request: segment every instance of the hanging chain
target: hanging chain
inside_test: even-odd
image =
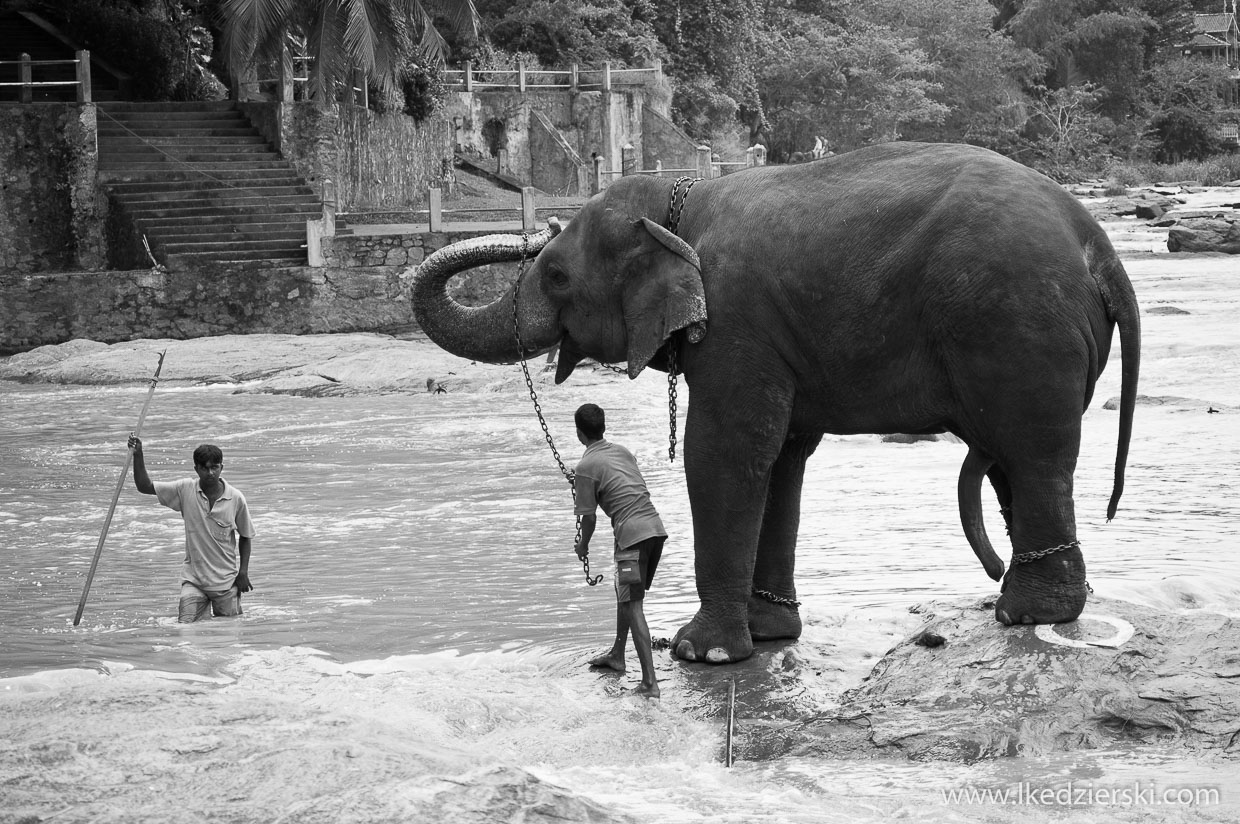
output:
[[[669,461],[674,463],[677,443],[677,386],[678,366],[677,361],[678,341],[674,332],[667,342],[669,417]],[[670,197],[669,208],[669,229],[673,234],[677,234],[679,221],[687,198],[692,188],[701,178],[691,178],[686,176],[679,178],[674,182]]]
[[[575,477],[573,472],[567,468],[556,447],[541,407],[525,356],[519,328],[518,301],[521,282],[525,269],[527,258],[528,234],[522,234],[522,254],[514,287],[513,306],[514,337],[517,345],[520,364],[531,400],[547,444],[562,474],[569,484],[572,496],[575,502]],[[594,586],[603,580],[603,575],[591,576],[588,556],[581,558],[586,581],[589,586]],[[575,548],[580,545],[582,530],[580,516],[576,516]]]
[[[676,333],[673,333],[667,344],[668,352],[668,385],[669,407],[669,462],[674,462],[677,443],[677,344]]]

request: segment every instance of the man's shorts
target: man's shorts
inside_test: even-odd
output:
[[[614,579],[618,603],[644,600],[644,591],[650,589],[660,558],[666,536],[657,536],[622,549],[616,549],[614,557],[615,562]],[[636,562],[641,574],[641,584],[621,583],[621,564],[630,564]]]
[[[237,616],[242,614],[239,589],[235,586],[226,590],[205,590],[185,580],[182,584],[179,603],[179,623],[191,623],[206,618],[209,610],[213,616]]]

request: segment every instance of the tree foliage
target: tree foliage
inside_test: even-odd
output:
[[[441,64],[447,53],[447,44],[435,23],[460,32],[477,32],[477,14],[472,0],[248,0],[219,0],[218,15],[223,34],[223,50],[228,67],[236,73],[261,62],[283,61],[290,70],[290,38],[310,56],[310,84],[311,98],[322,102],[333,100],[338,86],[350,80],[353,70],[360,69],[384,92],[393,94],[402,80],[402,70],[411,58],[416,62]]]

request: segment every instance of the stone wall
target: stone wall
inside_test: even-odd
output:
[[[95,187],[97,156],[95,120],[97,111],[92,104],[0,104],[0,279],[23,274],[79,268],[93,271],[105,265],[107,248],[104,233],[107,201]]]
[[[187,339],[212,335],[270,333],[294,334],[404,330],[415,326],[402,272],[442,246],[484,232],[425,235],[343,236],[324,238],[325,267],[251,268],[220,268],[207,278],[198,273],[175,273],[144,270],[38,274],[0,278],[0,356],[79,338],[110,343],[141,338]],[[474,269],[452,280],[452,295],[466,305],[483,305],[503,293],[512,281],[517,264],[502,264]]]
[[[446,115],[437,115],[420,122],[399,114],[381,114],[355,106],[321,108],[311,104],[249,101],[238,105],[260,132],[290,161],[312,188],[336,200],[339,211],[366,211],[409,208],[420,204],[428,187],[441,181],[444,164],[452,162],[451,128]]]
[[[565,185],[572,178],[556,158],[567,155],[560,146],[570,149],[586,164],[594,153],[605,158],[605,170],[621,171],[620,148],[629,142],[640,151],[643,139],[643,111],[648,108],[665,115],[670,111],[671,89],[665,84],[618,86],[611,92],[559,90],[531,88],[523,93],[517,90],[488,89],[448,94],[444,115],[452,124],[451,142],[457,149],[486,159],[495,156],[494,123],[500,124],[508,165],[503,171],[548,191]],[[553,167],[539,167],[545,155],[539,150],[551,145],[533,112],[539,112],[562,139],[552,141]]]

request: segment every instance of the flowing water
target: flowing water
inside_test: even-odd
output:
[[[624,696],[639,674],[631,648],[627,675],[590,673],[584,662],[610,642],[615,606],[605,552],[595,562],[608,580],[591,589],[574,557],[570,491],[548,451],[515,366],[511,384],[493,392],[314,398],[235,393],[229,386],[160,387],[143,430],[150,474],[164,481],[191,474],[190,451],[205,439],[224,448],[226,477],[247,493],[257,530],[244,617],[183,626],[174,621],[183,534],[179,516],[125,484],[80,627],[71,622],[146,388],[0,385],[0,821],[334,821],[488,820],[482,809],[520,810],[511,820],[694,821],[1041,821],[1048,813],[1029,803],[969,804],[943,794],[964,787],[1216,788],[1205,803],[1168,805],[1154,800],[1058,806],[1055,815],[1090,821],[1235,820],[1240,784],[1237,762],[1190,759],[1152,747],[964,764],[831,760],[745,751],[746,730],[824,711],[920,621],[908,608],[926,600],[980,597],[996,591],[961,537],[954,487],[965,447],[951,442],[885,443],[873,436],[826,438],[806,477],[796,579],[807,631],[796,644],[759,645],[764,654],[734,668],[687,665],[656,651],[664,698],[655,704]],[[1165,608],[1240,612],[1240,503],[1240,264],[1228,259],[1145,256],[1127,264],[1146,314],[1141,394],[1170,399],[1140,406],[1120,516],[1106,523],[1118,416],[1101,405],[1119,392],[1117,350],[1087,413],[1076,490],[1079,531],[1095,592]],[[562,386],[542,389],[542,404],[566,464],[576,462],[571,411],[588,400],[608,409],[609,437],[634,449],[671,535],[646,612],[655,638],[668,638],[696,611],[689,513],[681,462],[667,462],[668,417],[664,376],[625,377],[585,369]],[[724,767],[726,695],[737,682],[736,765]],[[993,505],[987,513],[997,547],[1003,534]],[[688,392],[681,386],[680,428]]]

